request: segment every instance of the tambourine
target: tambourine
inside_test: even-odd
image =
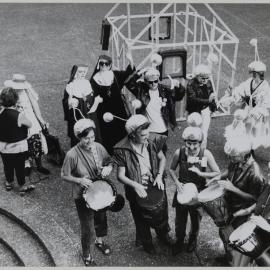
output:
[[[85,200],[88,207],[96,211],[107,210],[109,210],[113,212],[117,212],[119,211],[124,207],[125,201],[123,196],[119,194],[117,194],[117,190],[113,183],[110,180],[106,179],[97,179],[86,189],[85,189],[83,193],[83,197]]]

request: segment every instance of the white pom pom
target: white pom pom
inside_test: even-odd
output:
[[[218,61],[218,56],[214,53],[209,53],[207,58],[208,62],[217,63]]]
[[[151,60],[150,60],[153,66],[158,66],[162,63],[162,59],[161,55],[157,54],[158,53],[155,53],[151,56]]]
[[[141,108],[142,104],[140,100],[136,99],[134,99],[131,103],[131,104],[134,109],[138,109]]]
[[[107,122],[107,123],[112,121],[114,117],[113,116],[111,113],[107,112],[108,113],[104,113],[103,118],[104,121]]]
[[[257,39],[254,38],[250,40],[250,45],[252,46],[256,46],[257,44]]]

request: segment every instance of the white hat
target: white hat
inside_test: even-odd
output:
[[[203,140],[203,133],[201,129],[202,128],[196,127],[189,127],[185,128],[182,134],[182,137],[185,141],[188,140],[202,142]]]
[[[140,114],[138,114],[131,116],[127,121],[125,127],[126,130],[128,134],[129,134],[135,131],[141,126],[146,123],[149,123],[148,119],[144,116]]]
[[[26,79],[25,75],[21,74],[13,74],[12,80],[7,80],[4,82],[4,86],[6,87],[10,87],[16,90],[27,89],[28,89],[32,86],[26,81]]]
[[[204,64],[200,64],[196,66],[194,70],[194,71],[195,76],[204,75],[208,75],[208,77],[211,73],[210,67]]]
[[[162,62],[162,58],[160,54],[156,53],[155,53],[151,55],[151,60],[150,58],[151,63],[155,66],[159,66]]]
[[[95,124],[92,120],[83,118],[83,119],[78,120],[75,124],[74,127],[74,133],[77,138],[78,136],[78,135],[82,133],[82,132],[88,128],[95,128]]]
[[[197,202],[198,191],[196,185],[192,183],[187,183],[183,185],[183,187],[182,191],[177,193],[177,201],[181,204],[188,205],[193,204],[196,202]]]
[[[160,73],[157,69],[153,68],[148,68],[144,74],[144,78],[145,80],[154,79],[158,79],[160,77]]]
[[[253,71],[258,72],[265,72],[266,70],[266,66],[263,62],[259,61],[254,61],[250,63],[248,67],[251,72]]]
[[[228,155],[231,156],[235,156],[243,154],[247,154],[251,151],[252,147],[252,144],[250,139],[246,136],[247,137],[243,136],[239,137],[233,137],[229,138],[225,144],[224,148],[224,152]]]
[[[202,117],[200,113],[194,112],[190,114],[187,118],[187,122],[188,126],[199,127],[202,125]]]

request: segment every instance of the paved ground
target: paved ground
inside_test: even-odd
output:
[[[16,72],[24,73],[40,95],[40,103],[44,116],[50,123],[52,132],[60,138],[64,149],[68,149],[69,142],[66,136],[66,125],[63,120],[61,101],[62,94],[71,68],[74,63],[90,63],[90,73],[93,69],[97,58],[101,51],[99,43],[101,20],[112,5],[107,4],[0,4],[0,34],[1,38],[0,47],[0,61],[2,68],[0,72],[0,81],[11,78],[12,74]],[[107,241],[112,246],[113,254],[106,258],[96,251],[95,255],[100,266],[190,266],[207,265],[213,257],[223,252],[218,237],[217,230],[211,220],[206,215],[203,219],[199,242],[198,255],[184,253],[176,257],[172,257],[164,246],[159,247],[160,254],[156,256],[148,256],[140,249],[134,248],[134,229],[128,205],[118,214],[108,213],[110,231]],[[247,77],[247,66],[249,62],[253,61],[254,53],[248,41],[252,38],[258,38],[259,52],[262,60],[269,66],[270,60],[270,40],[269,31],[270,19],[269,15],[270,5],[224,4],[217,4],[212,6],[233,31],[240,40],[237,67],[236,84]],[[79,237],[79,225],[73,201],[70,196],[70,188],[68,184],[62,182],[59,177],[59,169],[48,164],[53,174],[47,179],[36,184],[38,189],[29,196],[43,207],[45,212],[47,208],[54,213],[54,218],[71,236],[75,246],[80,248]],[[221,169],[225,168],[227,161],[223,151],[224,140],[222,136],[224,127],[231,122],[231,117],[215,118],[210,128],[209,147],[214,154]],[[171,135],[169,141],[168,164],[174,150],[181,143],[180,136],[185,124],[181,123],[182,128]],[[258,161],[262,166],[265,173],[267,173],[267,163],[270,159],[269,151],[261,149],[258,154]],[[171,180],[168,180],[168,198],[171,203],[174,190],[174,186]],[[174,210],[170,207],[170,222],[173,231]],[[122,185],[116,184],[121,193]],[[267,71],[266,78],[270,77]],[[200,256],[201,262],[197,261]]]

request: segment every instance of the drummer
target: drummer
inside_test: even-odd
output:
[[[149,140],[149,126],[150,124],[145,116],[138,114],[130,117],[126,123],[126,129],[128,136],[118,143],[114,148],[114,159],[118,166],[118,180],[124,184],[126,197],[129,202],[131,211],[136,227],[136,240],[135,245],[138,246],[142,245],[145,251],[150,254],[155,254],[156,252],[153,243],[149,224],[144,217],[142,211],[138,202],[138,198],[148,198],[151,202],[152,198],[147,195],[147,184],[154,183],[152,184],[161,190],[165,189],[163,174],[166,162],[166,159],[161,149],[163,145],[158,143],[157,140],[153,141]],[[166,191],[164,194],[166,201],[166,207],[160,209],[160,216],[165,218],[157,220],[154,228],[159,239],[164,243],[170,245],[170,238],[168,234],[169,230],[168,220]]]
[[[263,251],[268,248],[270,247],[270,183],[268,183],[264,188],[263,192],[262,192],[257,201],[257,203],[252,205],[252,206],[245,209],[242,209],[234,213],[235,218],[236,217],[243,216],[249,216],[252,212],[252,214],[249,219],[252,222],[257,226],[256,234],[261,241],[261,251]],[[263,266],[270,266],[269,261],[268,259],[268,264]],[[270,258],[270,251],[268,251],[269,255],[268,255]]]
[[[177,192],[181,192],[185,183],[194,183],[199,191],[204,190],[207,178],[212,178],[220,173],[219,168],[212,154],[209,150],[201,148],[201,146],[203,139],[203,131],[198,127],[187,127],[183,132],[182,137],[184,141],[184,146],[176,150],[173,157],[170,167],[170,173],[176,185]],[[187,219],[189,213],[191,220],[191,230],[187,247],[187,251],[191,252],[195,250],[197,243],[197,239],[201,219],[201,215],[199,211],[198,204],[192,205],[184,205],[177,202],[177,194],[176,192],[173,201],[173,208],[174,206],[176,211],[175,226],[175,231],[177,240],[173,247],[173,254],[175,255],[182,251],[186,231]],[[175,171],[179,165],[179,177],[177,177]],[[209,170],[206,172],[206,167]]]
[[[107,256],[110,252],[110,247],[103,241],[103,237],[107,235],[107,223],[106,212],[97,212],[87,207],[85,200],[83,198],[83,191],[89,187],[94,179],[99,175],[103,178],[107,177],[112,172],[112,163],[109,155],[103,146],[95,141],[95,125],[93,121],[89,119],[81,119],[74,124],[74,134],[79,139],[79,143],[67,152],[61,171],[61,178],[64,180],[72,183],[72,193],[79,217],[81,228],[81,242],[84,262],[86,266],[91,266],[96,265],[92,255],[94,240],[94,230],[96,234],[95,246]]]
[[[243,137],[235,137],[228,139],[225,145],[224,150],[228,156],[230,161],[228,168],[222,173],[212,179],[214,181],[218,180],[219,185],[225,189],[225,198],[228,207],[228,211],[232,214],[240,210],[252,206],[262,192],[265,184],[265,181],[259,166],[251,155],[251,142],[250,138],[241,136]],[[227,246],[228,242],[229,232],[243,224],[247,219],[246,215],[234,218],[231,224],[219,229],[220,231],[220,236],[224,244],[227,254],[227,260],[233,259],[232,263],[235,266],[241,264],[241,254],[237,252],[231,252]]]

